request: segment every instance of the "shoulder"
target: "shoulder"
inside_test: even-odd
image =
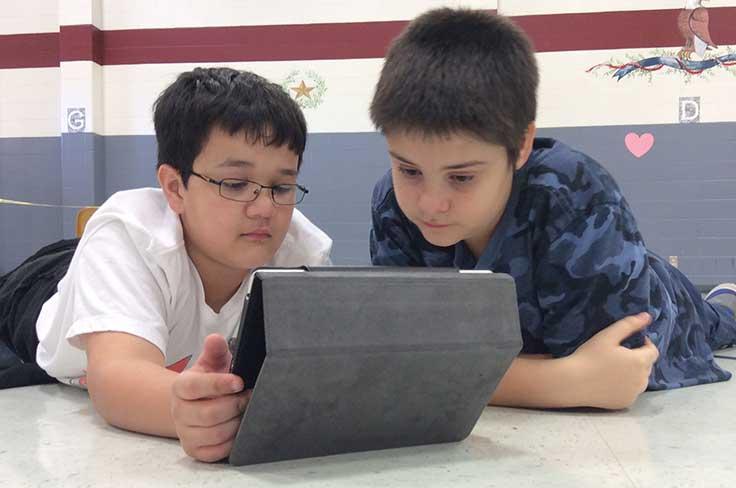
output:
[[[540,147],[535,149],[527,164],[523,169],[527,173],[526,181],[527,187],[540,191],[545,191],[564,201],[574,208],[585,208],[596,205],[610,203],[619,204],[623,197],[617,184],[608,171],[596,160],[584,153],[576,150],[558,141],[546,139]]]
[[[391,170],[389,170],[378,180],[374,186],[371,204],[371,208],[373,220],[373,231],[377,233],[376,237],[381,240],[386,229],[393,227],[398,223],[403,227],[411,227],[411,226],[401,210],[395,195],[392,178]]]
[[[187,273],[189,261],[179,218],[169,207],[161,189],[145,188],[118,192],[111,196],[92,216],[88,222],[73,259],[73,266],[91,270],[95,269],[116,275],[123,274],[130,270],[136,270],[141,275],[136,279],[143,280],[146,275],[156,279],[161,278],[172,286],[183,278],[183,273]]]
[[[375,183],[372,196],[371,206],[374,211],[382,211],[388,209],[395,208],[397,205],[394,192],[391,170],[389,170]]]
[[[154,188],[143,188],[117,192],[108,198],[103,204],[92,216],[86,226],[82,242],[93,237],[96,233],[115,232],[125,234],[138,247],[154,253],[160,253],[183,246],[184,242],[181,223],[178,217],[170,208],[162,190]]]
[[[371,208],[373,219],[373,229],[380,234],[383,227],[392,227],[399,223],[404,227],[413,227],[403,213],[397,201],[393,185],[391,170],[389,170],[377,181],[374,187],[371,204]]]
[[[534,216],[561,230],[572,222],[595,212],[597,208],[608,208],[615,207],[629,213],[628,206],[616,182],[607,170],[593,158],[558,141],[551,139],[536,139],[535,147],[527,163],[520,171],[520,204],[527,207]]]

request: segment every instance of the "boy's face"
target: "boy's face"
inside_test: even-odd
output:
[[[420,133],[397,132],[385,134],[391,158],[394,188],[397,200],[403,212],[420,230],[427,241],[438,246],[451,246],[461,241],[465,242],[477,258],[482,253],[503,213],[511,192],[514,167],[509,163],[505,147],[485,142],[468,134],[458,133],[442,137],[426,136]],[[526,162],[533,138],[533,126],[530,126],[532,136],[529,142],[525,141],[515,168],[521,167]]]
[[[201,274],[206,270],[214,273],[239,271],[243,272],[265,264],[270,261],[280,246],[289,228],[293,211],[293,206],[274,205],[270,190],[263,189],[255,200],[247,203],[225,199],[220,195],[218,186],[191,174],[186,188],[179,188],[181,198],[171,207],[180,215],[189,254]],[[242,133],[231,135],[216,127],[193,163],[193,171],[211,179],[246,179],[268,186],[297,183],[298,156],[287,147],[264,146],[261,142],[252,142]]]

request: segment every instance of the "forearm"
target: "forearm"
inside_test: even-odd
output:
[[[576,370],[570,357],[562,358],[552,358],[540,355],[520,355],[514,360],[493,394],[489,403],[493,405],[535,408],[562,408],[588,406],[584,394],[586,390],[582,387],[580,371]]]
[[[177,437],[170,411],[171,387],[178,374],[156,363],[142,359],[116,359],[103,362],[88,372],[88,388],[95,408],[108,423],[124,429],[158,436]]]

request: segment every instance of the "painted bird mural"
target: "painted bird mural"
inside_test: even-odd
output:
[[[678,58],[685,60],[689,60],[693,52],[697,53],[702,58],[708,49],[717,47],[712,40],[709,31],[709,17],[708,10],[701,5],[704,0],[686,0],[685,8],[681,11],[678,17],[678,27],[685,40],[685,44],[682,49],[678,52]]]

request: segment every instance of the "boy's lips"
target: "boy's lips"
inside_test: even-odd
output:
[[[435,229],[445,228],[449,226],[449,224],[440,224],[432,223],[425,221],[421,221],[423,222],[421,223],[427,227]]]
[[[249,232],[242,234],[245,238],[260,240],[267,239],[272,237],[269,228],[260,228]]]

